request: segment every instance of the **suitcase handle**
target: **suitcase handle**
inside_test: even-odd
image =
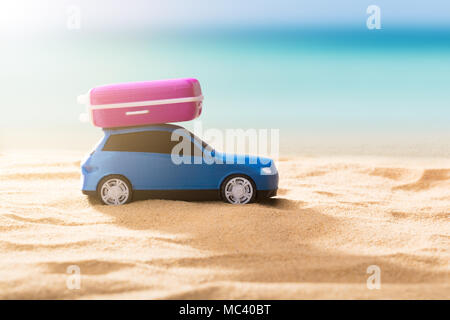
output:
[[[140,110],[138,111],[131,111],[124,113],[128,116],[133,115],[138,115],[145,114],[149,113],[149,110]]]

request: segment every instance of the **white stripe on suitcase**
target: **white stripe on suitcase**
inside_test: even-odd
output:
[[[201,96],[193,97],[182,98],[166,99],[159,100],[141,101],[132,102],[124,103],[106,104],[98,105],[93,105],[87,104],[92,110],[101,109],[123,108],[130,107],[149,106],[153,105],[174,104],[176,103],[195,102],[204,100],[202,94]]]

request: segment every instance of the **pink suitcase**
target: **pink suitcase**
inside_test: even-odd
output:
[[[200,115],[202,108],[202,102],[203,98],[200,85],[197,79],[190,78],[177,79],[126,83],[99,86],[91,89],[88,94],[79,97],[79,102],[87,105],[88,112],[92,122],[95,126],[106,128],[136,126],[159,123],[188,121],[196,118]]]

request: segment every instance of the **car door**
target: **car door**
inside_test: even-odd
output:
[[[128,150],[133,150],[132,158],[129,163],[133,163],[133,168],[130,168],[136,182],[134,186],[135,190],[177,190],[206,188],[205,181],[210,181],[205,179],[206,171],[211,168],[206,168],[201,165],[197,164],[202,155],[201,148],[195,145],[188,134],[184,136],[184,142],[188,141],[191,148],[183,154],[183,159],[189,159],[189,161],[178,162],[173,160],[173,153],[179,143],[179,139],[172,139],[172,134],[173,130],[165,130],[156,129],[143,131],[138,134],[138,141],[134,138],[133,146],[128,146]]]
[[[124,175],[130,182],[134,190],[141,190],[156,189],[160,187],[163,183],[164,172],[160,171],[165,168],[166,156],[160,153],[159,149],[155,147],[153,141],[158,138],[158,134],[154,131],[147,130],[143,131],[136,131],[116,133],[112,134],[103,148],[106,157],[110,157],[112,160],[108,162],[110,166],[108,169],[111,173]]]
[[[185,129],[182,129],[180,133],[171,137],[176,141],[176,145],[172,145],[172,152],[170,162],[168,165],[170,167],[172,188],[178,190],[182,189],[203,190],[210,190],[217,189],[219,178],[221,176],[220,171],[217,164],[213,163],[208,163],[203,157],[203,152],[210,152],[202,142],[201,140]],[[183,148],[180,147],[182,143]]]
[[[139,186],[141,190],[168,190],[172,189],[178,184],[171,160],[171,152],[175,142],[171,141],[171,131],[156,129],[154,130],[149,130],[142,133],[142,143],[139,168],[139,179],[141,182]]]

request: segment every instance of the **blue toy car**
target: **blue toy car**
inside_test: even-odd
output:
[[[137,199],[157,198],[162,199],[195,200],[207,200],[220,199],[233,204],[246,204],[258,199],[275,196],[278,188],[278,173],[273,160],[266,158],[244,155],[225,154],[216,151],[207,144],[182,127],[168,124],[161,124],[141,127],[114,129],[104,129],[104,137],[82,164],[82,193],[92,196],[96,196],[106,205],[121,205]],[[180,142],[173,138],[175,131],[189,146],[190,152],[174,153]]]

